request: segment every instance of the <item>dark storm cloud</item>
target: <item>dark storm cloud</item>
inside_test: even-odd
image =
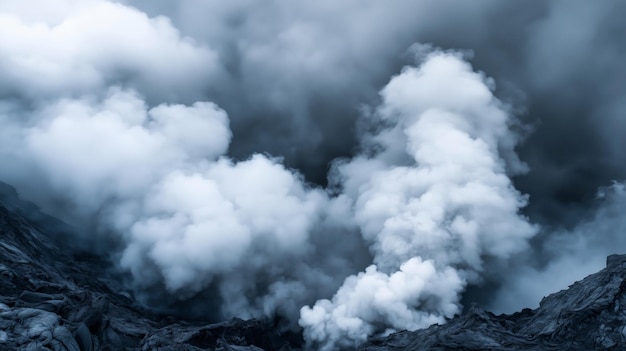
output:
[[[264,151],[285,156],[287,164],[302,170],[310,180],[325,183],[329,161],[339,156],[349,156],[356,145],[357,133],[355,126],[361,104],[375,101],[378,90],[405,64],[412,63],[413,57],[405,52],[426,33],[444,30],[453,33],[473,33],[491,13],[494,1],[478,1],[471,4],[451,1],[446,4],[435,1],[398,1],[394,6],[374,1],[348,1],[339,3],[331,1],[274,1],[261,3],[253,1],[180,1],[176,7],[165,1],[126,1],[150,13],[168,15],[182,32],[208,45],[217,51],[226,74],[215,94],[206,95],[229,112],[235,137],[231,146],[231,155],[245,157],[253,152]]]
[[[286,157],[287,163],[301,169],[309,179],[324,183],[328,162],[338,156],[349,156],[354,150],[356,139],[354,127],[359,104],[371,101],[388,78],[411,59],[404,53],[413,42],[431,43],[439,47],[473,50],[473,64],[496,79],[499,96],[518,104],[527,113],[521,118],[535,129],[519,151],[534,171],[516,180],[520,187],[538,200],[531,203],[529,212],[542,221],[575,223],[580,204],[584,206],[592,199],[597,187],[626,176],[619,154],[624,146],[617,135],[623,126],[624,103],[620,91],[624,90],[624,71],[621,66],[626,54],[626,44],[620,38],[625,28],[621,18],[626,6],[618,0],[597,4],[581,1],[529,1],[522,4],[491,1],[471,2],[398,1],[392,5],[373,2],[296,2],[274,1],[261,5],[253,1],[183,1],[173,6],[170,1],[127,1],[149,13],[168,15],[182,32],[208,44],[217,51],[227,74],[220,91],[210,96],[230,113],[235,139],[231,148],[232,155],[243,157],[255,151],[263,150]]]

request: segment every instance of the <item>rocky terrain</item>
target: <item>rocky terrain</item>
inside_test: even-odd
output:
[[[511,315],[495,315],[474,305],[461,316],[451,320],[444,326],[436,325],[424,330],[397,333],[383,339],[373,340],[358,349],[364,351],[403,350],[626,350],[626,255],[612,255],[607,258],[607,265],[605,269],[571,285],[568,289],[555,293],[544,298],[536,310],[526,309]]]
[[[0,183],[0,350],[207,350],[253,351],[258,350],[292,350],[303,341],[297,336],[278,334],[270,321],[251,320],[247,321],[235,320],[217,324],[177,321],[170,317],[156,315],[137,305],[119,283],[106,270],[107,263],[98,257],[77,253],[61,240],[64,223],[42,213],[32,204],[19,200],[13,188]],[[53,228],[54,234],[50,236],[46,228]]]
[[[0,350],[236,350],[297,350],[303,348],[302,336],[278,332],[270,320],[234,320],[216,324],[186,321],[156,314],[141,307],[106,268],[107,264],[103,259],[72,250],[62,239],[63,223],[38,211],[34,205],[21,201],[11,187],[0,183]],[[527,309],[511,315],[495,315],[476,306],[444,324],[413,332],[401,332],[372,340],[357,349],[365,351],[401,350],[626,350],[626,255],[614,255],[607,258],[607,267],[562,291],[544,298],[536,310]]]

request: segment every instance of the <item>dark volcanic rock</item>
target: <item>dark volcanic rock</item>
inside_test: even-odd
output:
[[[247,321],[237,320],[216,324],[176,321],[152,313],[136,304],[107,270],[107,262],[98,257],[78,253],[60,241],[63,228],[71,229],[60,221],[42,213],[32,204],[19,200],[14,189],[0,182],[0,350],[182,350],[226,350],[243,351],[272,350],[296,350],[301,338],[278,333],[270,321],[251,320]],[[55,235],[50,235],[49,226],[54,228]]]
[[[626,350],[626,255],[612,255],[607,258],[607,267],[601,271],[573,284],[567,289],[545,297],[536,310],[527,309],[511,315],[495,315],[474,305],[465,314],[451,320],[444,325],[434,325],[427,329],[413,332],[402,332],[371,341],[358,349],[364,351],[399,350],[568,350]]]

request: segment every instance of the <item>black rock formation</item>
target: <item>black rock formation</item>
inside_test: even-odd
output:
[[[107,262],[100,257],[79,253],[60,239],[65,223],[41,213],[33,204],[19,200],[14,189],[0,182],[0,350],[232,350],[236,351],[277,350],[299,350],[303,344],[301,336],[277,331],[271,320],[233,320],[216,324],[180,320],[156,314],[138,305],[115,277],[107,269]],[[412,332],[405,331],[372,340],[357,349],[365,351],[404,350],[626,350],[626,255],[608,256],[606,268],[563,290],[544,298],[536,310],[527,309],[511,315],[495,315],[474,305],[462,315],[450,320],[446,324]]]
[[[607,258],[607,265],[605,269],[571,285],[568,289],[550,295],[544,298],[537,309],[526,309],[510,315],[495,315],[475,305],[462,315],[449,321],[444,325],[435,325],[423,330],[412,332],[400,332],[384,338],[375,339],[361,346],[358,350],[367,351],[398,350],[503,350],[626,350],[626,255],[612,255]]]

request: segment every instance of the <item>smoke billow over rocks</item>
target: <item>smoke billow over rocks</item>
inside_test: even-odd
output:
[[[127,273],[138,297],[155,308],[198,318],[278,316],[302,327],[309,344],[328,349],[360,343],[372,335],[437,324],[459,312],[467,288],[497,311],[508,311],[538,302],[540,297],[601,267],[605,255],[622,247],[624,189],[619,180],[626,178],[626,168],[621,159],[624,105],[626,45],[620,38],[626,6],[620,1],[529,1],[523,5],[486,0],[467,3],[432,1],[365,2],[219,1],[152,1],[62,0],[25,2],[10,0],[0,3],[0,180],[16,186],[22,195],[79,228],[73,240],[111,258],[112,267]]]
[[[524,249],[537,230],[517,213],[527,199],[514,189],[506,173],[506,165],[499,153],[511,155],[514,137],[508,129],[509,116],[505,108],[491,93],[488,80],[474,71],[458,55],[438,52],[427,56],[419,68],[407,67],[381,91],[383,102],[374,115],[392,125],[367,139],[381,148],[373,157],[359,156],[348,162],[338,164],[337,174],[347,196],[353,200],[354,216],[364,238],[374,255],[374,264],[358,275],[349,277],[331,300],[321,300],[311,308],[303,308],[300,323],[305,329],[305,338],[321,342],[329,350],[364,342],[370,334],[398,330],[413,330],[444,321],[460,311],[460,295],[467,283],[479,280],[484,255],[505,258]],[[518,159],[511,157],[511,168],[522,169]]]

